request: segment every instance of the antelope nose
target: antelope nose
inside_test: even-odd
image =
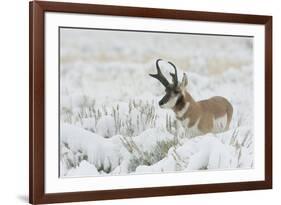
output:
[[[161,101],[159,101],[159,106],[163,105],[163,102]]]

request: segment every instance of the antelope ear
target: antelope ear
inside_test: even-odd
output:
[[[182,83],[181,81],[180,87],[185,88],[187,86],[188,82],[187,76],[186,73],[184,73],[182,79]]]

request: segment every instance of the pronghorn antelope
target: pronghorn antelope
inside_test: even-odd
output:
[[[162,108],[168,108],[173,110],[175,114],[177,119],[181,121],[183,125],[183,127],[187,128],[189,133],[193,136],[201,134],[222,132],[228,130],[232,117],[233,112],[233,108],[229,101],[223,97],[219,96],[212,97],[208,99],[199,101],[195,101],[189,93],[185,89],[188,83],[187,77],[185,73],[183,75],[182,81],[178,84],[177,68],[172,62],[167,62],[173,67],[175,72],[170,74],[172,77],[172,83],[169,83],[168,81],[162,73],[159,66],[159,62],[162,59],[158,59],[156,62],[157,74],[148,74],[152,77],[157,79],[164,85],[166,94],[159,102],[159,106]]]

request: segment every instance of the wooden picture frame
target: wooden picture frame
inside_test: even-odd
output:
[[[112,6],[85,4],[54,2],[34,1],[29,3],[29,17],[30,23],[29,44],[30,48],[29,59],[30,64],[29,83],[30,98],[29,111],[29,129],[30,133],[29,146],[29,199],[32,204],[67,202],[95,200],[130,198],[174,195],[191,194],[235,191],[265,189],[272,189],[272,17],[268,16],[222,13],[177,10]],[[54,193],[45,193],[45,130],[45,60],[44,56],[46,43],[44,34],[45,16],[45,12],[59,12],[81,14],[89,14],[148,18],[182,20],[190,20],[206,22],[218,22],[260,25],[265,27],[265,48],[264,52],[265,60],[264,68],[265,84],[265,133],[258,133],[265,138],[264,140],[265,159],[264,164],[264,180],[258,181],[251,181],[224,183],[220,183],[189,185],[169,186],[142,188],[107,190]]]

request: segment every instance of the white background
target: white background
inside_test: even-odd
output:
[[[1,59],[0,91],[1,95],[0,106],[1,143],[0,150],[1,155],[0,180],[0,204],[26,204],[28,192],[28,0],[15,0],[13,1],[3,1],[1,5],[0,19],[1,25],[0,39]],[[164,0],[158,1],[146,0],[107,0],[99,1],[89,0],[84,2],[107,4],[153,7],[194,10],[202,10],[226,12],[248,13],[274,15],[274,21],[273,29],[274,33],[273,40],[274,89],[274,128],[278,127],[278,114],[281,114],[279,105],[281,99],[277,92],[281,82],[278,78],[281,74],[281,62],[280,58],[281,48],[281,15],[280,11],[281,7],[276,0],[237,0],[233,1],[225,0]],[[261,203],[274,204],[280,204],[281,178],[281,169],[280,160],[281,152],[279,147],[281,142],[279,130],[274,129],[274,190],[226,193],[168,197],[163,197],[95,202],[94,204],[153,204],[217,204],[242,204],[246,203],[257,204]],[[83,204],[93,204],[91,202]]]

